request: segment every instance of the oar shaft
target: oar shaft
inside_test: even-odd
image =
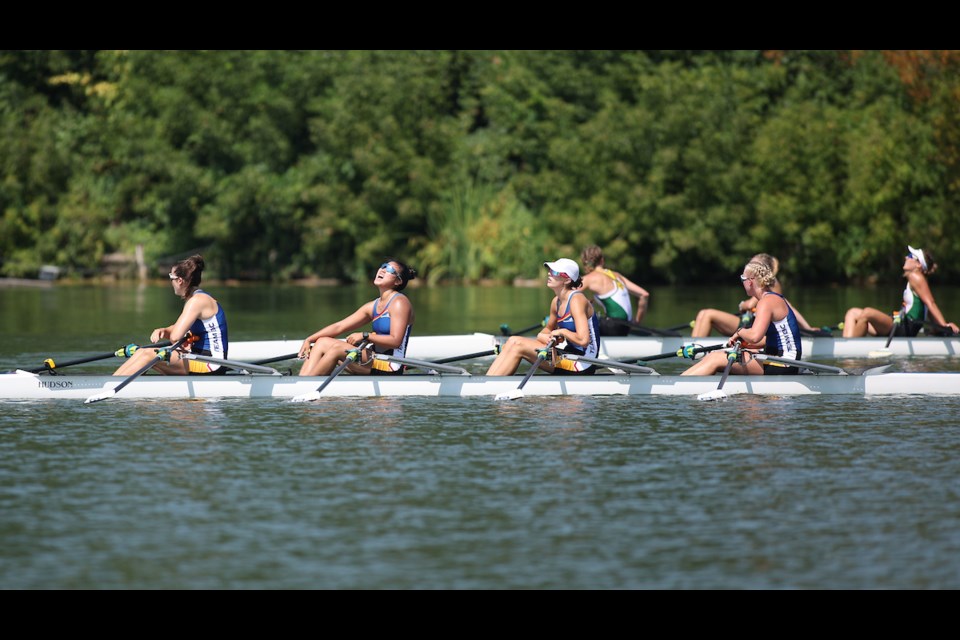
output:
[[[85,400],[85,405],[112,397],[128,385],[161,361],[161,354],[158,352],[155,357],[151,358],[149,362],[144,365],[137,371],[107,393],[94,395]],[[180,347],[185,343],[195,341],[196,337],[188,331],[181,339],[166,349],[172,352]]]
[[[494,355],[496,355],[496,350],[492,349],[483,351],[460,356],[456,356],[439,359],[431,362],[435,364],[443,364],[455,362]]]
[[[262,365],[294,359],[299,357],[299,353],[293,353],[289,354],[255,361],[250,364]]]
[[[60,368],[102,360],[117,356],[117,350],[111,352],[77,359],[60,363],[56,363],[51,359],[47,359],[42,367],[31,368],[25,370],[31,373],[40,373]],[[169,346],[170,342],[165,340],[160,342],[142,346],[141,348],[159,348]]]
[[[886,341],[884,349],[888,348],[895,334],[901,318],[899,312],[894,312],[892,320],[892,324],[890,332],[887,341]]]
[[[525,385],[537,370],[542,362],[546,359],[546,353],[556,345],[556,339],[551,339],[543,349],[539,350],[537,357],[517,389],[517,391],[521,391]]]
[[[728,360],[721,379],[717,389],[718,392],[722,389],[729,375],[733,365],[736,361],[740,350],[740,342],[739,340],[735,342],[733,349],[728,355]]]
[[[680,350],[668,352],[645,358],[641,358],[637,359],[637,362],[646,362],[677,357],[686,357],[683,353],[683,347]],[[695,355],[725,348],[725,344],[721,343],[720,344],[703,347],[696,347],[691,350],[691,355]]]
[[[676,328],[658,329],[644,326],[625,319],[607,317],[606,321],[615,324],[628,327],[630,333],[645,336],[674,337],[680,337]],[[682,328],[688,325],[682,325],[678,328]]]
[[[523,329],[516,331],[510,331],[508,325],[501,325],[501,333],[505,336],[517,336],[525,334],[536,329],[542,328],[545,324],[541,321],[540,323],[535,324]]]

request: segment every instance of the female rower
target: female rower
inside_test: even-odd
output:
[[[709,336],[713,329],[722,335],[729,335],[741,326],[749,327],[753,321],[754,310],[757,305],[757,299],[752,296],[738,303],[738,315],[716,309],[701,309],[697,314],[691,334],[693,338]],[[751,262],[755,261],[766,265],[772,273],[774,278],[771,290],[782,296],[783,292],[780,283],[776,278],[779,267],[779,261],[769,254],[761,253],[752,257]],[[803,330],[813,332],[818,330],[809,325],[803,316],[793,308],[799,327]]]
[[[638,298],[637,312],[632,322],[640,323],[647,309],[649,298],[649,293],[618,272],[607,269],[601,248],[596,245],[589,245],[582,250],[581,259],[588,273],[582,279],[584,288],[594,293],[594,299],[600,302],[607,314],[599,320],[600,336],[625,336],[629,334],[632,311],[630,293]]]
[[[351,348],[365,341],[370,344],[375,352],[400,357],[404,356],[414,320],[414,313],[411,303],[405,294],[400,293],[416,275],[416,271],[398,260],[388,259],[379,267],[373,282],[380,292],[377,298],[361,307],[351,315],[325,327],[306,338],[300,348],[299,357],[306,360],[300,371],[301,376],[329,375],[338,364],[345,359]],[[381,375],[402,374],[404,365],[374,359],[365,353],[360,362],[352,363],[346,368],[353,373],[368,375]],[[348,335],[345,342],[335,338],[341,334],[372,322],[371,332],[356,332]]]
[[[740,277],[747,295],[758,300],[753,323],[750,328],[737,328],[727,343],[732,345],[739,340],[744,347],[763,347],[764,353],[798,361],[802,355],[800,331],[796,315],[784,297],[771,289],[777,279],[769,266],[761,261],[750,261]],[[751,351],[742,351],[744,363],[731,366],[731,374],[796,374],[799,367],[770,362],[761,362],[753,358]],[[682,375],[708,375],[724,370],[727,363],[727,352],[715,351],[708,354],[699,362],[684,371]]]
[[[169,274],[173,291],[185,301],[182,313],[174,324],[154,330],[149,339],[153,343],[166,339],[176,343],[189,331],[200,339],[183,349],[193,353],[223,359],[227,358],[228,340],[227,324],[224,311],[216,299],[199,288],[205,263],[201,255],[195,255],[176,264]],[[216,364],[181,358],[178,351],[166,351],[170,361],[157,363],[153,369],[167,375],[224,373],[225,369]],[[138,349],[113,375],[129,375],[139,370],[157,355],[157,349]]]
[[[537,352],[555,338],[558,344],[566,340],[567,346],[559,352],[597,358],[599,350],[599,333],[598,318],[591,304],[579,289],[582,285],[579,268],[575,261],[563,258],[556,261],[543,263],[548,270],[546,285],[556,294],[550,305],[550,315],[545,327],[536,338],[513,336],[504,345],[486,375],[497,376],[511,375],[516,372],[522,360],[536,362]],[[595,365],[562,357],[551,361],[544,360],[539,367],[550,373],[579,374],[594,374]]]
[[[958,325],[952,322],[947,322],[935,301],[926,276],[933,273],[937,266],[930,252],[908,246],[903,266],[903,275],[907,281],[900,310],[900,321],[893,335],[901,336],[915,336],[923,326],[929,316],[938,326],[947,329],[954,334],[958,334]],[[843,337],[862,337],[866,335],[887,335],[894,329],[892,315],[870,307],[848,309],[845,315]]]

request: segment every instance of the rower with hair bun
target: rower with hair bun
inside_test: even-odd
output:
[[[180,341],[189,331],[197,340],[191,345],[185,345],[180,349],[196,354],[222,359],[227,359],[228,341],[227,324],[224,311],[219,302],[208,293],[199,288],[205,264],[201,255],[194,255],[176,264],[171,270],[169,278],[175,294],[185,300],[183,311],[175,323],[169,326],[155,329],[150,336],[150,342],[155,343],[167,339],[174,343]],[[177,350],[160,350],[163,361],[155,364],[153,369],[167,375],[201,374],[224,373],[226,369],[217,364],[182,358]],[[129,345],[127,349],[133,351],[132,355],[113,375],[126,376],[136,372],[158,355],[158,349],[145,348],[133,350],[134,345]]]
[[[376,353],[404,357],[414,321],[414,310],[407,296],[401,293],[410,281],[416,278],[416,271],[400,261],[391,258],[384,261],[378,269],[373,282],[380,292],[377,298],[365,304],[348,317],[329,325],[309,336],[303,341],[299,354],[300,358],[306,360],[300,371],[300,376],[315,376],[328,375],[336,368],[338,363],[344,361],[355,346],[366,342]],[[360,362],[351,362],[347,368],[352,373],[370,375],[391,375],[403,373],[403,365],[372,358],[369,353],[365,353]],[[356,332],[348,335],[345,342],[335,338],[340,334],[357,329],[368,323],[372,323],[370,332]]]

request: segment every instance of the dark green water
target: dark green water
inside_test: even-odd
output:
[[[486,399],[325,399],[309,405],[272,401],[223,401],[3,402],[0,410],[0,588],[958,588],[960,579],[960,399],[733,397],[723,404],[700,403],[688,398],[530,398],[506,404]],[[46,356],[77,357],[141,339],[176,316],[180,303],[164,287],[0,289],[0,368],[35,365]],[[369,288],[212,287],[227,309],[234,340],[298,337],[351,311],[375,293]],[[525,327],[544,314],[550,292],[536,289],[437,288],[412,290],[420,334]],[[650,325],[668,326],[691,318],[699,306],[731,307],[741,290],[735,285],[726,290],[655,290]],[[848,305],[895,303],[889,292],[846,289],[794,292],[789,296],[811,321],[834,324]],[[959,361],[900,360],[896,367],[957,370]],[[948,318],[960,317],[955,290],[935,289]]]

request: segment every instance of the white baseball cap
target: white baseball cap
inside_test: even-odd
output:
[[[921,265],[924,272],[928,271],[928,265],[922,249],[916,249],[908,245],[908,250],[909,254],[919,261]]]
[[[580,278],[580,270],[578,264],[573,260],[565,258],[561,258],[553,262],[543,262],[544,266],[556,272],[566,274],[574,283]]]

